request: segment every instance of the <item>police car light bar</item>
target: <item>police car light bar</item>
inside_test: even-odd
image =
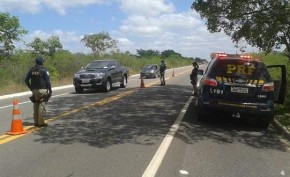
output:
[[[211,58],[213,59],[216,58],[225,57],[229,56],[225,53],[221,53],[217,52],[215,53],[211,53]]]
[[[253,57],[252,55],[248,54],[240,54],[242,55],[238,54],[233,54],[219,53],[214,53],[214,57],[213,58],[221,59],[225,59],[230,57],[237,58],[252,59]]]
[[[225,53],[216,53],[216,57],[226,57],[229,56]]]
[[[242,58],[250,59],[254,57],[250,55],[249,55],[240,55],[241,59]]]

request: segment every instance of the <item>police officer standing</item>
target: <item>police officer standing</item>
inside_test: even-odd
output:
[[[34,103],[34,112],[33,116],[34,120],[34,125],[38,127],[46,127],[47,125],[44,121],[44,117],[46,112],[45,108],[45,104],[51,96],[52,94],[51,84],[48,70],[43,66],[44,59],[41,57],[37,57],[35,60],[36,65],[29,70],[26,76],[25,81],[25,82],[28,87],[32,92],[33,96],[29,99]]]
[[[198,94],[197,93],[197,84],[198,76],[197,78],[198,73],[198,69],[199,67],[197,63],[198,62],[194,62],[192,63],[193,67],[192,71],[190,75],[191,83],[193,85],[194,95]]]
[[[165,65],[164,60],[161,60],[160,69],[159,68],[160,72],[160,78],[161,84],[159,85],[165,85],[165,77],[166,63]]]

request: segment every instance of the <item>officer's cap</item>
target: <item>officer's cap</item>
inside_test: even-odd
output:
[[[36,57],[35,61],[37,65],[42,65],[44,61],[44,60],[41,56],[37,56],[39,57]]]

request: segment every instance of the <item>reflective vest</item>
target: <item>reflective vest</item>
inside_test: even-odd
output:
[[[44,78],[45,72],[47,72],[46,68],[45,68],[42,66],[37,66],[37,65],[31,68],[31,89],[46,89],[46,83]]]

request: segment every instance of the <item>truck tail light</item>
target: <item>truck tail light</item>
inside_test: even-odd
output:
[[[274,91],[274,82],[269,82],[271,83],[267,83],[263,85],[262,90],[263,91],[267,92],[272,91]]]

